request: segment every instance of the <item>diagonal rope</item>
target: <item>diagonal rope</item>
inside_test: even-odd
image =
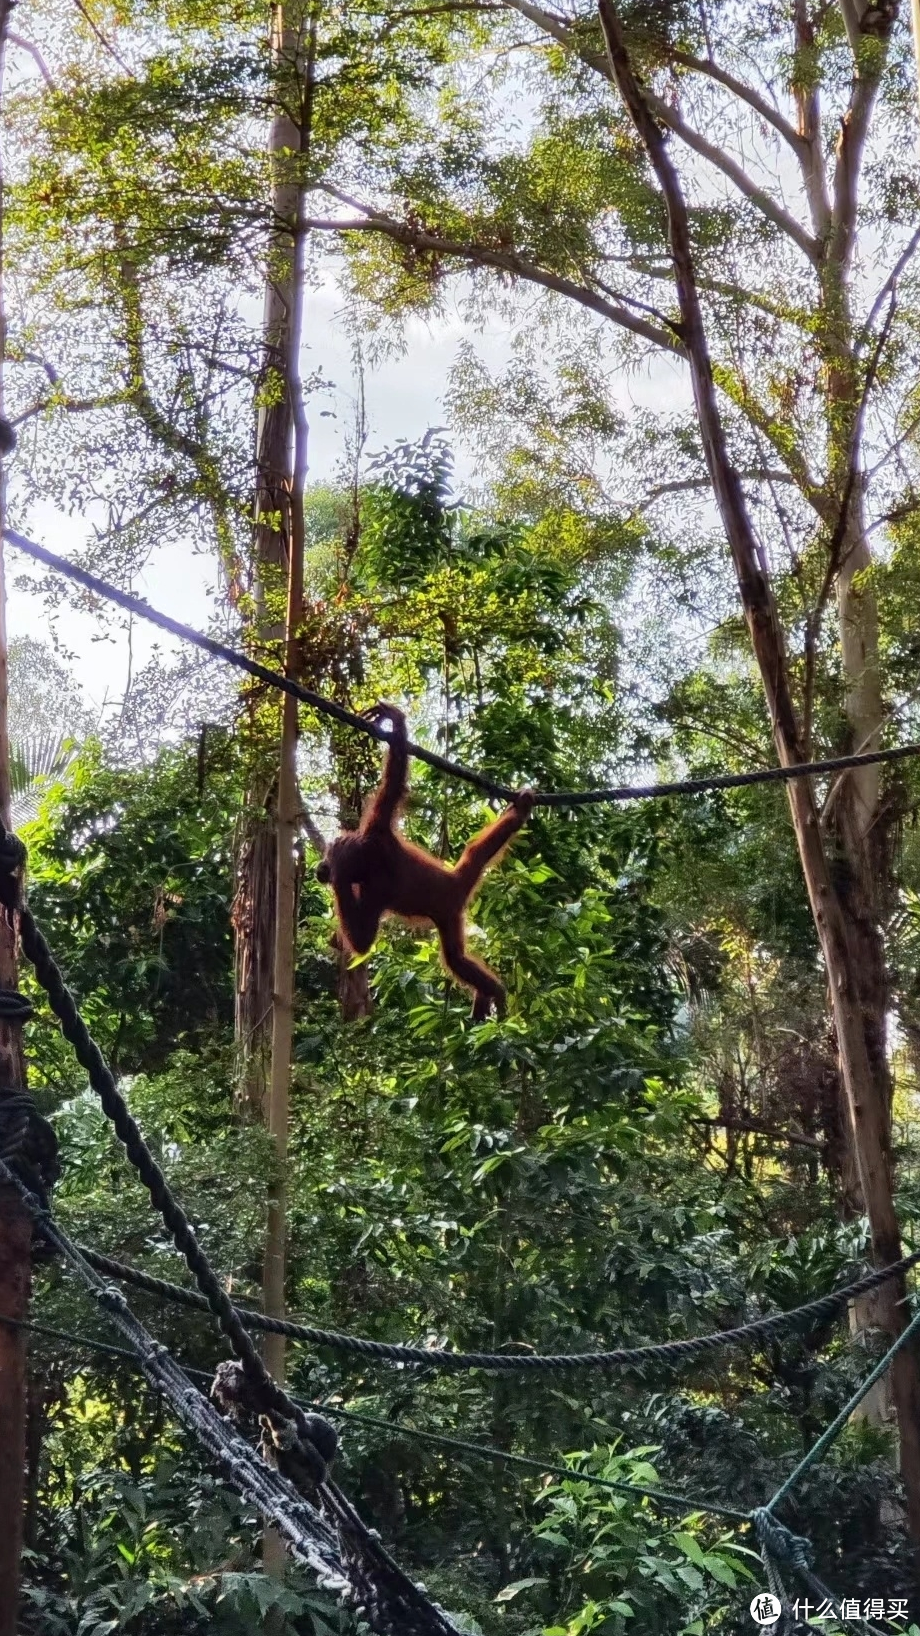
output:
[[[336,1525],[340,1553],[352,1599],[372,1629],[382,1636],[456,1636],[455,1626],[404,1573],[326,1472],[338,1439],[329,1422],[295,1404],[267,1369],[249,1333],[214,1272],[187,1217],[140,1132],[108,1066],[83,1019],[29,907],[21,900],[17,905],[22,947],[33,966],[51,1007],[128,1155],[236,1356],[253,1402],[266,1414],[283,1456],[289,1451],[313,1481],[327,1517]],[[0,826],[0,840],[25,856],[25,848]]]
[[[759,1541],[770,1587],[785,1605],[789,1601],[779,1569],[781,1565],[792,1569],[823,1602],[834,1604],[834,1595],[811,1567],[811,1546],[804,1537],[794,1534],[772,1515],[774,1506],[805,1466],[804,1461],[769,1505],[746,1512],[711,1500],[603,1477],[580,1469],[556,1464],[489,1445],[326,1404],[323,1411],[344,1420],[417,1440],[427,1446],[445,1447],[464,1455],[519,1467],[563,1481],[578,1482],[641,1499],[685,1515],[699,1512],[752,1526]],[[105,1355],[118,1357],[138,1367],[139,1359],[134,1351],[33,1321],[5,1319],[0,1322]],[[867,1378],[810,1453],[809,1464],[827,1447],[843,1422],[890,1361],[890,1354]],[[183,1372],[190,1378],[208,1380],[206,1372],[187,1367]],[[870,1633],[878,1630],[870,1621],[858,1618],[855,1622]]]
[[[231,1486],[279,1528],[297,1558],[314,1571],[324,1587],[342,1593],[348,1586],[339,1569],[334,1531],[314,1505],[307,1501],[280,1474],[272,1470],[197,1389],[193,1388],[166,1348],[160,1345],[129,1309],[123,1293],[108,1286],[6,1162],[0,1158],[0,1182],[15,1189],[39,1233],[66,1261],[127,1344],[129,1355],[151,1386],[167,1399],[180,1421],[188,1427],[224,1470]]]
[[[920,1265],[920,1250],[893,1264],[873,1271],[798,1308],[760,1318],[734,1328],[680,1340],[603,1351],[566,1354],[455,1352],[449,1350],[383,1342],[265,1315],[250,1308],[236,1308],[246,1326],[282,1335],[294,1341],[395,1364],[421,1366],[448,1373],[476,1369],[516,1373],[585,1368],[641,1367],[654,1362],[677,1363],[731,1345],[740,1345],[771,1338],[832,1316],[849,1301]],[[203,1311],[209,1305],[202,1296],[81,1245],[81,1251],[92,1266],[109,1277],[130,1284],[162,1300]]]
[[[920,1333],[920,1311],[918,1311],[821,1435],[786,1479],[765,1508],[771,1514],[810,1469],[821,1460],[853,1413],[877,1381],[884,1376],[897,1353]]]
[[[441,1432],[415,1427],[326,1403],[322,1412],[350,1423],[383,1430],[435,1447],[442,1447],[480,1459],[520,1467],[541,1475],[585,1484],[655,1502],[668,1509],[677,1509],[683,1515],[704,1512],[742,1523],[750,1521],[750,1513],[711,1500],[603,1477],[597,1474]],[[0,1323],[128,1362],[137,1367],[138,1360],[134,1351],[84,1335],[31,1320],[18,1320],[0,1316]],[[208,1382],[212,1377],[205,1371],[182,1365],[183,1371],[189,1378]]]
[[[378,725],[230,647],[151,607],[148,603],[50,551],[10,527],[2,535],[14,547],[104,599],[276,689],[290,695],[325,716],[385,744],[389,737]],[[728,774],[649,784],[614,786],[585,791],[536,793],[535,804],[550,808],[566,808],[695,794],[787,781],[806,776],[817,777],[869,765],[891,763],[920,756],[920,743],[904,745],[787,766],[776,766],[738,774]],[[408,751],[412,757],[495,798],[508,801],[516,793],[512,788],[410,741]]]

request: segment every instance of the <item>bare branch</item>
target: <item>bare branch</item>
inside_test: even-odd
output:
[[[897,300],[896,286],[891,287],[889,307],[866,371],[860,396],[850,433],[847,456],[845,484],[831,538],[828,544],[828,560],[820,593],[808,621],[813,637],[817,637],[821,619],[835,579],[842,565],[841,549],[845,538],[850,517],[850,511],[858,476],[860,443],[868,400],[877,375],[881,359],[895,316]]]
[[[57,92],[58,88],[41,52],[33,43],[16,33],[9,32],[7,36],[8,42],[12,45],[28,54],[35,63],[44,82],[51,91]]]
[[[671,50],[670,54],[674,60],[693,71],[712,79],[748,105],[760,118],[767,122],[778,132],[802,161],[806,143],[792,125],[767,98],[709,58],[700,58],[679,50]]]
[[[442,238],[424,229],[415,228],[384,213],[358,203],[328,184],[318,184],[318,189],[359,210],[361,214],[354,218],[308,218],[303,225],[319,231],[340,233],[375,232],[422,253],[463,260],[473,265],[486,266],[567,297],[676,356],[683,356],[683,348],[676,332],[656,325],[582,284],[545,270],[512,251],[499,250],[486,245]]]
[[[902,273],[920,244],[920,227],[918,227],[902,252],[878,293],[863,326],[866,335],[871,331],[885,301],[893,291]]]
[[[757,542],[738,472],[733,464],[720,411],[696,279],[689,215],[680,179],[647,94],[636,77],[613,0],[598,0],[598,7],[613,76],[659,184],[667,212],[669,241],[703,451],[735,569],[741,602],[765,688],[779,760],[787,764],[800,759],[800,731],[792,698],[783,630],[770,580],[760,561]]]
[[[646,91],[645,99],[651,111],[691,149],[724,174],[743,195],[769,220],[798,246],[812,263],[817,263],[818,244],[799,222],[751,179],[740,164],[686,123],[670,105]],[[561,19],[528,0],[507,0],[508,5],[556,39],[594,71],[613,83],[613,75],[607,58],[584,47]]]
[[[859,7],[856,0],[838,0],[839,9],[850,46],[855,57],[857,55],[860,43]]]
[[[102,47],[113,59],[129,78],[135,78],[133,71],[95,22],[83,0],[72,0],[77,9],[83,17],[94,36]]]
[[[695,1116],[689,1121],[695,1125],[711,1129],[722,1128],[731,1131],[760,1135],[776,1141],[804,1147],[812,1150],[823,1151],[827,1144],[822,1140],[783,1130],[752,1119]]]
[[[645,96],[650,111],[688,147],[718,170],[775,226],[795,243],[813,264],[817,264],[819,248],[816,240],[791,213],[770,197],[730,155],[686,123],[678,112],[667,103],[646,91]]]
[[[57,368],[40,355],[28,350],[19,350],[14,343],[8,348],[7,355],[8,361],[30,363],[42,369],[52,387],[56,387],[61,379]]]
[[[645,493],[630,515],[632,516],[661,499],[669,495],[703,490],[711,487],[711,479],[708,473],[697,476],[666,481],[654,486]],[[788,471],[762,467],[758,468],[740,470],[738,474],[741,480],[788,484],[798,488],[797,482]]]
[[[838,269],[838,278],[842,279],[849,271],[854,247],[858,205],[858,188],[861,165],[879,86],[882,65],[877,63],[871,73],[857,70],[848,107],[841,122],[833,184],[833,202],[831,214],[831,227],[826,253],[828,262]]]
[[[319,854],[321,858],[325,857],[328,848],[328,844],[306,807],[302,805],[296,815],[296,819],[300,826],[306,834],[310,843]]]

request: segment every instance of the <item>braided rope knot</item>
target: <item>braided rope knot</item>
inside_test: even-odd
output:
[[[802,1536],[796,1534],[775,1519],[772,1513],[765,1508],[757,1508],[750,1515],[761,1550],[779,1563],[801,1571],[807,1571],[811,1568],[812,1550],[810,1542]]]
[[[298,1410],[294,1417],[288,1417],[273,1407],[267,1407],[261,1385],[236,1360],[226,1360],[218,1365],[209,1395],[219,1409],[233,1421],[257,1420],[261,1431],[260,1452],[264,1460],[286,1478],[301,1492],[312,1492],[325,1481],[338,1446],[338,1435],[334,1427],[321,1416]]]
[[[0,1156],[38,1199],[43,1208],[47,1206],[49,1194],[60,1174],[57,1138],[53,1126],[39,1111],[29,1090],[0,1087]],[[11,991],[0,990],[0,995]]]
[[[0,1020],[22,1024],[30,1020],[34,1013],[34,1006],[31,1000],[17,989],[6,988],[0,987]]]
[[[0,835],[0,902],[9,912],[17,912],[21,906],[22,890],[22,878],[27,858],[27,851],[25,845],[14,833],[6,831]]]

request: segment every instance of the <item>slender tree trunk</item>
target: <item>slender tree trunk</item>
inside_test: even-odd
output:
[[[288,1121],[293,1042],[295,952],[299,882],[297,846],[301,806],[297,775],[299,703],[287,694],[283,700],[278,784],[270,1079],[267,1120],[275,1151],[275,1174],[270,1192],[263,1283],[263,1309],[271,1316],[285,1316]],[[256,527],[268,525],[261,509],[270,500],[289,566],[285,628],[285,674],[295,681],[300,676],[305,544],[304,497],[308,470],[308,431],[300,363],[304,313],[305,245],[303,176],[295,176],[285,190],[285,207],[290,209],[290,256],[285,258],[284,346],[278,355],[286,413],[283,418],[268,408],[261,423],[260,452],[265,449],[265,464],[260,463],[260,508]],[[283,125],[289,150],[305,160],[309,151],[317,27],[315,15],[309,21],[305,54],[301,50],[300,30],[293,36],[281,17],[276,21],[299,97],[300,123],[277,119],[273,133],[273,152]],[[263,1559],[266,1570],[281,1578],[287,1556],[281,1537],[269,1528],[264,1538]],[[278,1382],[284,1381],[286,1345],[283,1336],[267,1335],[264,1347],[265,1362]],[[278,440],[283,427],[288,439],[283,454]],[[271,295],[267,296],[267,315],[276,315]]]
[[[827,571],[836,574],[836,594],[849,750],[859,752],[880,747],[885,718],[879,651],[879,620],[875,593],[868,572],[872,564],[864,506],[859,433],[862,390],[846,281],[849,247],[845,239],[837,255],[824,269],[825,356],[829,487],[846,509],[832,537],[831,549],[837,556]],[[881,798],[881,770],[869,765],[849,772],[833,791],[826,816],[826,843],[833,849],[835,883],[852,955],[853,972],[889,1172],[891,1167],[891,1115],[893,1088],[887,1045],[887,1018],[891,997],[883,927],[892,906],[893,891],[890,834],[893,811],[885,812]],[[860,1407],[860,1416],[880,1426],[890,1425],[894,1411],[894,1376],[879,1381]],[[875,1291],[851,1304],[850,1327],[857,1336],[884,1326],[885,1295]],[[854,1215],[866,1208],[852,1130],[842,1181],[844,1203]]]
[[[920,0],[911,0],[911,17],[918,87],[918,97],[920,97]]]
[[[283,696],[276,836],[276,893],[270,1083],[267,1116],[268,1129],[274,1145],[275,1172],[269,1194],[263,1285],[263,1307],[267,1315],[284,1318],[286,1309],[287,1164],[290,1086],[293,1042],[295,951],[299,881],[297,846],[300,807],[297,774],[298,702],[292,696]],[[290,504],[290,555],[286,628],[286,675],[296,679],[299,668],[298,634],[302,620],[304,547],[303,496],[307,465],[307,428],[297,360],[293,358],[287,384],[295,400],[295,459]],[[275,1530],[268,1528],[264,1537],[263,1560],[266,1570],[281,1579],[286,1561],[285,1544]],[[286,1361],[286,1338],[268,1333],[264,1342],[264,1359],[275,1380],[284,1383]],[[299,352],[302,306],[302,271],[298,265],[295,273],[298,319],[292,327],[292,348]]]
[[[265,1312],[273,1316],[284,1316],[285,1229],[285,1169],[287,1154],[289,1098],[293,1037],[295,950],[298,876],[297,846],[300,812],[296,759],[298,736],[298,701],[286,694],[283,701],[278,794],[275,934],[270,1083],[267,1124],[275,1146],[277,1172],[270,1202],[263,1291]],[[294,300],[286,387],[292,399],[295,447],[294,464],[289,496],[290,550],[286,628],[286,674],[295,679],[299,671],[299,638],[303,609],[304,525],[303,497],[307,471],[308,432],[299,367],[303,303],[302,252],[295,256]],[[277,1379],[284,1379],[285,1338],[267,1334],[264,1349],[266,1362]],[[297,231],[297,248],[300,253],[303,235]]]
[[[291,463],[294,437],[293,407],[288,378],[295,300],[295,223],[300,202],[295,157],[301,152],[301,130],[281,102],[281,87],[287,99],[302,95],[298,15],[279,2],[271,9],[271,50],[279,85],[279,105],[270,132],[270,158],[273,172],[272,215],[279,227],[267,270],[263,312],[263,356],[257,426],[253,601],[253,639],[257,646],[282,640],[279,605],[290,548]],[[253,706],[252,727],[252,771],[237,856],[235,1026],[239,1061],[238,1102],[250,1117],[261,1117],[267,1092],[271,1051],[274,926],[263,905],[276,902],[276,762],[262,750],[260,724]]]
[[[597,0],[613,75],[656,175],[665,200],[683,339],[687,352],[704,453],[734,563],[743,607],[768,704],[778,757],[785,766],[804,759],[800,731],[793,703],[781,623],[762,563],[738,475],[731,461],[716,395],[697,286],[686,205],[677,172],[632,67],[613,0]],[[896,1261],[902,1255],[899,1227],[894,1207],[890,1155],[888,1085],[877,1078],[878,1064],[864,1014],[859,955],[829,864],[810,780],[794,779],[786,787],[806,887],[827,970],[853,1144],[877,1263]],[[920,1380],[916,1350],[905,1347],[895,1359],[891,1373],[901,1444],[901,1470],[905,1485],[912,1539],[920,1547]],[[890,1339],[901,1333],[907,1320],[904,1279],[887,1282],[879,1296],[878,1322]]]
[[[0,1636],[17,1636],[24,1505],[27,1403],[26,1344],[24,1331],[0,1322],[0,1517]],[[27,1318],[31,1285],[31,1223],[16,1192],[0,1187],[0,1317],[20,1322]],[[8,655],[6,625],[6,592],[2,534],[6,519],[6,462],[0,453],[0,818],[7,829],[11,824],[8,718]],[[0,1095],[24,1087],[26,1080],[20,1025],[0,1021]],[[18,929],[13,915],[0,909],[0,988],[16,988]],[[4,370],[7,336],[7,324],[3,282],[3,238],[4,216],[3,172],[0,167],[0,417],[4,409]],[[0,0],[0,113],[2,117],[5,48],[12,5],[9,0]]]

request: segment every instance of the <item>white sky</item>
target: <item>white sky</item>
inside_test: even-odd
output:
[[[407,325],[405,355],[385,358],[377,367],[365,366],[365,395],[371,452],[400,438],[418,440],[431,425],[447,424],[441,397],[465,327],[459,315],[447,316],[430,325],[414,319]],[[336,395],[321,394],[310,407],[310,479],[315,481],[333,478],[344,453],[345,438],[351,426],[356,388],[350,340],[345,328],[340,293],[331,281],[310,297],[306,325],[307,343],[303,360],[305,375],[321,366],[324,377],[336,384]],[[74,655],[70,665],[93,713],[116,704],[124,693],[129,666],[128,638],[117,610],[109,629],[90,615],[63,606],[55,615],[55,629],[65,649]],[[216,565],[207,555],[191,555],[186,541],[159,548],[149,568],[137,580],[132,589],[158,609],[199,628],[206,628],[218,588]],[[30,594],[14,583],[23,568],[33,574],[36,565],[9,549],[8,635],[44,637],[48,632],[48,614],[41,597]],[[35,507],[30,518],[31,535],[64,557],[80,549],[86,535],[84,522],[49,507]],[[168,653],[177,646],[166,634],[137,621],[132,634],[134,674],[143,666],[155,646]],[[498,324],[481,339],[491,365],[507,354],[510,331]],[[470,476],[470,464],[458,445],[455,460],[460,484]]]
[[[496,316],[484,325],[470,326],[461,314],[463,279],[454,284],[454,298],[443,315],[430,322],[411,318],[405,329],[405,351],[365,366],[365,403],[368,426],[367,451],[374,452],[398,439],[418,440],[430,426],[450,424],[443,405],[444,390],[461,341],[470,340],[492,371],[501,369],[511,356],[513,325]],[[332,277],[308,299],[303,366],[305,377],[318,370],[336,386],[335,394],[321,393],[308,407],[310,423],[310,479],[316,481],[335,478],[353,422],[356,382],[341,293]],[[94,718],[119,708],[131,667],[135,676],[156,648],[167,654],[178,645],[162,631],[135,620],[130,655],[125,617],[113,609],[111,624],[63,604],[54,615],[54,627]],[[186,539],[158,548],[150,565],[131,588],[158,609],[198,628],[206,628],[219,590],[216,564],[211,556],[191,553]],[[663,356],[642,372],[619,373],[613,394],[622,405],[673,406],[689,392],[689,379],[681,365]],[[31,595],[15,583],[23,568],[35,578],[36,565],[9,549],[8,635],[48,636],[48,613],[41,596]],[[85,539],[85,523],[78,517],[67,517],[50,506],[33,508],[29,523],[30,535],[65,557],[78,552]],[[460,492],[475,476],[472,458],[455,437],[455,473]]]

